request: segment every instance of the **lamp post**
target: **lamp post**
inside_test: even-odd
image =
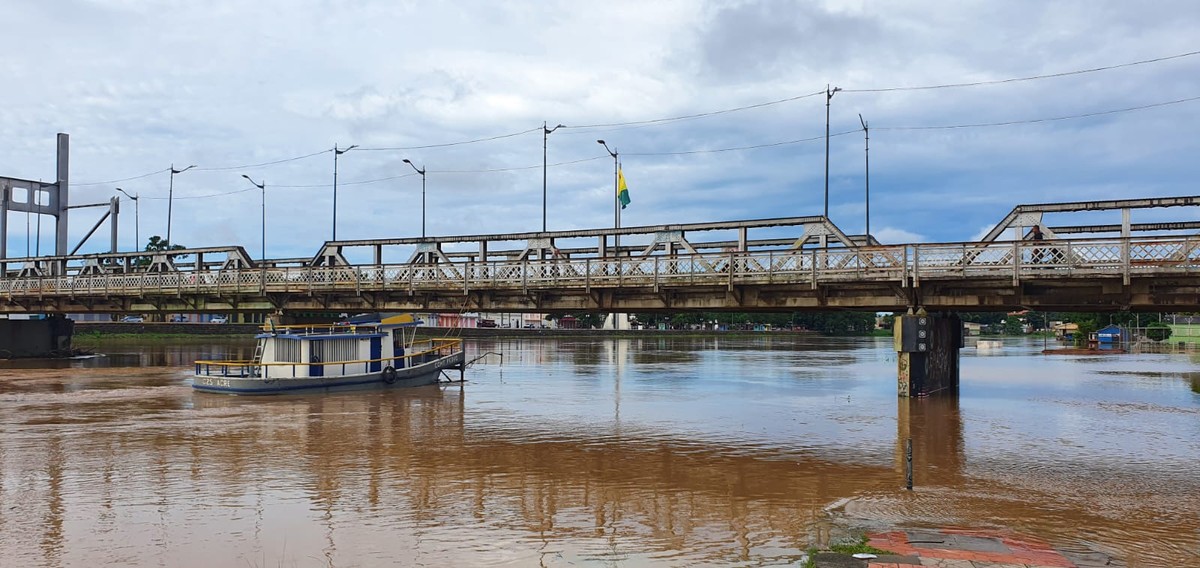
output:
[[[140,244],[140,233],[139,229],[140,221],[140,212],[139,197],[136,195],[131,195],[121,188],[116,188],[116,190],[134,201],[135,205],[135,246],[134,251],[137,251]]]
[[[834,94],[842,89],[839,88],[830,89],[827,83],[827,102],[825,148],[825,169],[824,192],[824,215],[827,220],[829,216],[829,150],[830,128],[830,102]]]
[[[546,232],[547,227],[547,153],[548,135],[558,129],[564,126],[560,124],[553,128],[547,128],[546,122],[543,122],[543,129],[543,199],[542,232]]]
[[[173,194],[173,181],[174,175],[179,174],[196,167],[195,165],[191,165],[181,170],[176,170],[172,164],[170,168],[169,194],[168,205],[168,218],[166,239],[168,244],[173,244],[171,240],[171,224],[172,216]]]
[[[265,199],[265,179],[261,184],[256,182],[247,175],[242,174],[242,177],[261,190],[262,216],[261,254],[260,261],[265,261],[265,222],[266,218]]]
[[[357,145],[352,145],[343,149],[338,149],[337,145],[335,142],[334,153],[334,166],[333,189],[332,236],[331,240],[336,241],[337,205],[337,188],[338,166],[338,156],[347,152],[357,147]]]
[[[859,116],[864,132],[865,156],[865,224],[866,244],[871,245],[870,232],[870,225],[869,221],[870,217],[869,194],[869,132],[868,123],[862,117],[861,112]]]
[[[614,160],[614,190],[612,196],[614,200],[614,218],[615,228],[620,229],[620,211],[618,195],[619,190],[618,185],[619,170],[618,153],[608,147],[604,140],[597,140],[598,144],[602,145]],[[614,253],[619,255],[619,235],[614,235]]]
[[[426,234],[426,169],[419,169],[408,159],[404,159],[403,162],[409,164],[422,178],[422,228],[421,237],[424,238]]]

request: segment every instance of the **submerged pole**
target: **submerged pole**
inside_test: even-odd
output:
[[[913,487],[912,451],[912,442],[911,438],[907,438],[905,444],[905,460],[906,482],[906,488],[911,491]]]

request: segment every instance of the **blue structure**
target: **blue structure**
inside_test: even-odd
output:
[[[1100,329],[1095,333],[1098,344],[1101,349],[1118,347],[1125,342],[1125,330],[1118,325],[1111,324]]]

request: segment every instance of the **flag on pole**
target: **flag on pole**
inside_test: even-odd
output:
[[[625,209],[630,202],[631,202],[626,181],[623,175],[623,171],[619,169],[618,172],[618,183],[617,198],[620,203],[621,209]]]

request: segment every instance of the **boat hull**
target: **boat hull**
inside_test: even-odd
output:
[[[464,362],[464,353],[459,351],[444,357],[407,368],[396,369],[394,377],[386,376],[382,372],[376,373],[335,376],[264,379],[260,377],[244,377],[196,374],[193,379],[193,389],[202,392],[241,395],[259,395],[292,394],[313,392],[318,393],[387,388],[398,388],[422,386],[439,382],[442,371],[450,369],[462,369]]]

